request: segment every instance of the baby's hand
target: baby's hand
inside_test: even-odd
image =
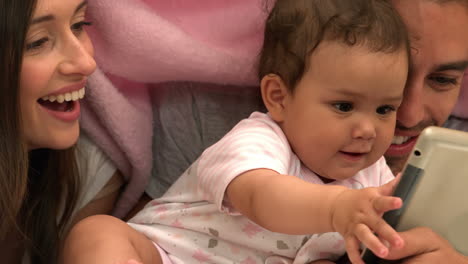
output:
[[[400,198],[390,196],[398,179],[395,179],[390,182],[382,186],[374,188],[366,188],[359,190],[347,190],[342,192],[336,199],[333,206],[331,220],[334,229],[344,237],[349,258],[352,263],[364,264],[360,256],[360,241],[376,255],[383,258],[389,254],[389,250],[383,241],[389,242],[389,246],[399,248],[403,247],[404,242],[395,230],[382,219],[383,213],[391,210],[398,209],[402,206],[402,202]]]
[[[131,259],[125,262],[120,262],[116,264],[142,264],[142,263],[137,261],[133,259]]]

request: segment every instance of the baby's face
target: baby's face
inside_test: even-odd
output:
[[[339,180],[348,178],[377,161],[384,153],[390,145],[394,133],[396,118],[396,111],[402,100],[407,74],[407,56],[404,50],[393,53],[371,53],[364,47],[358,46],[350,47],[334,42],[323,42],[311,55],[310,66],[298,84],[293,94],[289,93],[284,103],[284,118],[280,125],[285,133],[294,151],[307,167],[322,177]]]

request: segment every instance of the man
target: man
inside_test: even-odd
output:
[[[468,65],[468,0],[393,0],[394,5],[403,18],[409,31],[412,50],[412,59],[404,100],[398,112],[394,142],[386,153],[387,162],[394,172],[400,172],[411,151],[417,137],[426,126],[433,125],[443,126],[457,101],[464,72]],[[408,264],[425,263],[468,263],[468,258],[458,253],[443,239],[429,230],[420,228],[403,233],[406,244],[405,250],[395,253],[393,257],[397,259],[409,256],[414,256],[403,262]]]
[[[417,137],[424,128],[431,125],[442,126],[451,112],[457,100],[464,71],[468,65],[468,0],[393,0],[395,6],[403,18],[409,30],[412,49],[412,58],[407,86],[405,92],[405,98],[398,112],[398,118],[394,141],[386,154],[387,161],[394,173],[400,172],[416,141]]]

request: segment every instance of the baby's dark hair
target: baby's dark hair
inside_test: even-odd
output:
[[[309,64],[309,58],[312,53],[322,41],[337,41],[350,46],[361,45],[368,48],[370,52],[378,52],[391,53],[406,50],[409,58],[409,41],[405,25],[396,11],[388,0],[277,0],[270,13],[266,22],[263,46],[260,55],[258,70],[258,74],[260,81],[266,74],[275,74],[281,77],[291,92],[301,79]]]

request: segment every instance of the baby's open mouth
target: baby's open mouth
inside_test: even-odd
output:
[[[352,156],[358,157],[363,155],[367,153],[348,152],[342,151],[341,152],[341,153]]]

